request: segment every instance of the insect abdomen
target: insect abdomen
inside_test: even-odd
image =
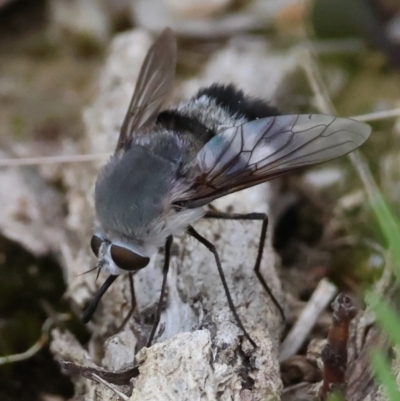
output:
[[[215,132],[202,123],[199,119],[194,116],[189,116],[182,113],[177,110],[166,110],[162,112],[157,116],[156,124],[163,126],[166,130],[177,132],[179,133],[188,132],[196,136],[201,142],[205,143],[209,141],[215,134]]]
[[[262,100],[252,98],[244,95],[243,91],[237,89],[232,85],[227,85],[215,84],[206,88],[200,89],[196,95],[192,98],[179,104],[176,109],[172,109],[163,111],[157,117],[156,124],[179,135],[190,135],[203,145],[213,138],[216,134],[219,126],[234,126],[249,121],[279,115],[279,111]]]
[[[198,99],[203,96],[206,96],[215,101],[216,105],[224,109],[233,117],[237,118],[244,117],[247,121],[280,115],[278,109],[272,106],[268,105],[265,101],[247,96],[244,95],[243,91],[239,90],[232,84],[228,85],[214,84],[209,87],[200,89],[195,98]]]

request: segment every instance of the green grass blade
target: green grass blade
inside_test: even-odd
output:
[[[398,390],[396,382],[394,377],[389,363],[382,353],[377,351],[372,354],[371,363],[373,369],[376,377],[379,382],[383,386],[389,401],[396,401],[400,400],[400,393]]]
[[[370,305],[376,314],[376,319],[379,324],[382,328],[384,332],[388,337],[390,341],[393,345],[400,345],[400,318],[394,308],[390,306],[388,302],[380,298],[376,294],[372,293],[367,293],[367,299]]]
[[[388,242],[395,262],[394,265],[396,276],[400,278],[400,225],[381,195],[380,191],[377,195],[376,193],[372,203],[371,201],[371,206],[375,213],[380,226],[387,241]]]

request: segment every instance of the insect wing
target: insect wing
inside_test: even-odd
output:
[[[157,40],[150,48],[142,65],[133,95],[127,112],[121,127],[119,139],[117,144],[116,153],[130,145],[130,143],[135,131],[140,128],[154,122],[159,112],[161,107],[171,90],[175,74],[176,58],[177,51],[175,38],[173,32],[168,28],[162,32]]]
[[[369,125],[354,120],[326,115],[285,115],[251,121],[237,127],[224,128],[204,146],[198,154],[194,166],[197,171],[197,176],[186,200],[182,200],[187,207],[198,207],[206,204],[217,198],[255,185],[302,167],[320,163],[347,154],[359,147],[370,135],[371,129]]]

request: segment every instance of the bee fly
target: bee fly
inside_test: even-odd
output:
[[[346,154],[358,148],[370,135],[371,129],[368,125],[349,119],[325,115],[279,115],[279,111],[260,100],[248,97],[231,85],[214,85],[202,89],[192,98],[179,104],[176,108],[159,111],[171,90],[175,73],[176,55],[176,42],[171,29],[165,29],[149,50],[142,66],[133,96],[121,128],[115,153],[99,175],[95,188],[95,208],[97,221],[91,243],[92,250],[98,258],[98,268],[106,271],[109,276],[84,313],[83,321],[88,322],[92,317],[102,296],[120,274],[127,273],[130,280],[133,308],[135,304],[132,275],[147,265],[160,246],[165,246],[162,289],[154,324],[147,345],[151,344],[159,321],[169,265],[170,253],[173,236],[187,233],[196,239],[213,253],[230,308],[239,326],[251,343],[255,345],[245,330],[232,302],[216,248],[192,227],[192,223],[201,218],[259,220],[263,222],[259,247],[254,272],[283,316],[283,310],[271,292],[259,271],[267,227],[266,214],[229,214],[216,211],[207,211],[204,207],[217,198],[267,181],[305,166],[317,164]]]

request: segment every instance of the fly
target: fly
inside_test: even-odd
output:
[[[119,139],[114,154],[98,176],[95,188],[96,224],[90,247],[98,259],[98,267],[110,274],[83,315],[83,321],[88,322],[92,317],[102,296],[119,275],[128,273],[132,295],[132,308],[135,303],[133,289],[133,275],[147,265],[160,246],[165,248],[162,289],[154,324],[147,343],[150,347],[159,323],[173,237],[186,233],[195,238],[213,253],[230,308],[239,326],[251,343],[255,345],[243,326],[231,298],[216,247],[193,228],[192,223],[201,218],[248,220],[262,220],[262,226],[259,247],[255,265],[255,273],[283,317],[283,309],[269,288],[259,271],[267,229],[267,216],[261,213],[241,214],[228,214],[204,208],[212,201],[223,196],[251,187],[301,168],[330,160],[349,153],[359,147],[370,135],[371,129],[369,125],[349,119],[325,115],[280,115],[277,109],[260,100],[246,96],[232,85],[214,85],[202,89],[192,98],[179,104],[174,108],[161,111],[162,106],[172,89],[176,62],[176,42],[171,29],[165,29],[149,50],[142,66],[131,102],[121,127]]]

